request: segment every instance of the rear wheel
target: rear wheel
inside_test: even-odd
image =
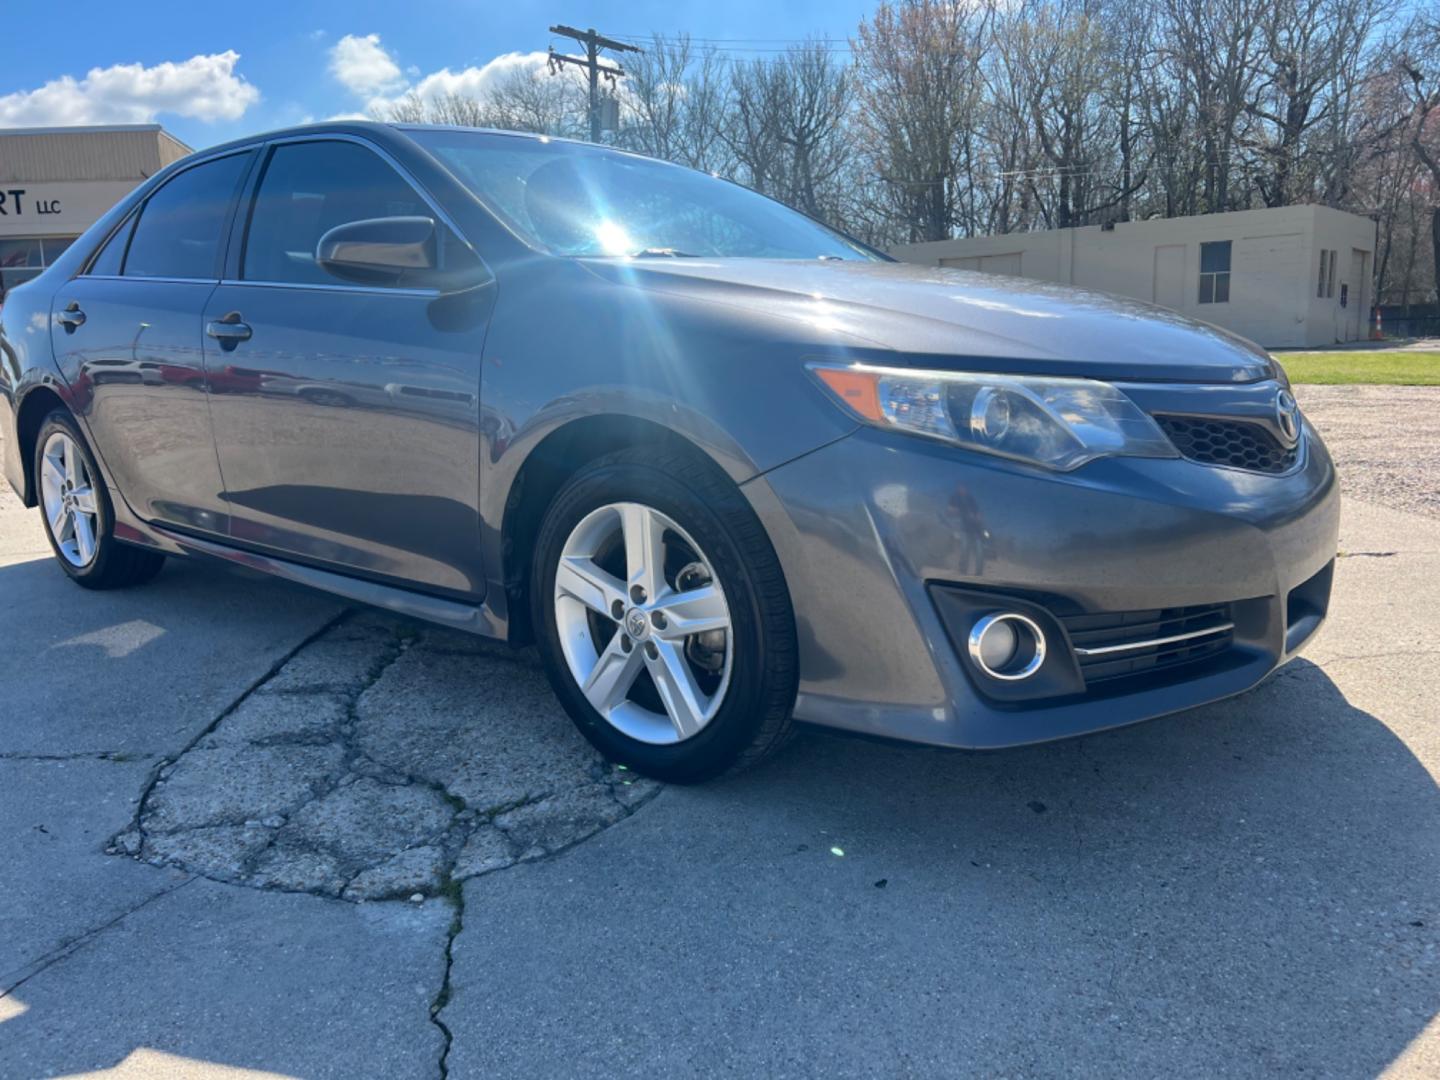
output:
[[[774,551],[748,504],[723,474],[688,454],[643,447],[606,456],[579,472],[555,499],[540,530],[532,579],[532,606],[541,652],[560,699],[584,735],[608,757],[659,779],[695,783],[758,759],[784,741],[795,696],[795,633],[788,595]]]
[[[57,409],[43,421],[36,443],[34,471],[38,487],[38,502],[47,536],[60,567],[81,586],[97,589],[120,588],[152,579],[164,563],[164,555],[123,544],[113,538],[113,513],[100,472],[70,414]]]

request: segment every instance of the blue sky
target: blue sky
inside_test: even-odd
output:
[[[548,34],[547,26],[560,22],[617,36],[685,32],[747,59],[813,33],[844,41],[874,5],[873,0],[749,0],[594,2],[508,0],[353,0],[306,3],[143,0],[138,3],[12,0],[6,6],[0,65],[0,127],[157,120],[195,148],[254,131],[366,109],[367,105],[422,85],[473,88],[488,78],[486,65],[506,54],[540,51],[567,43]],[[63,49],[55,31],[65,28]]]

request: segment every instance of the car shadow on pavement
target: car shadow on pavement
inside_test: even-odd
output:
[[[605,1073],[588,1045],[622,1043],[640,1058],[664,1045],[685,1046],[688,1060],[762,1071],[804,1059],[818,1073],[1181,1075],[1375,1075],[1397,1059],[1440,1008],[1436,946],[1440,795],[1429,771],[1379,719],[1351,706],[1321,668],[1298,660],[1247,696],[1163,720],[1068,742],[984,754],[941,752],[810,733],[772,764],[725,784],[667,791],[643,812],[557,862],[473,882],[466,902],[507,933],[459,942],[454,976],[467,993],[444,1016],[474,1037],[458,1042],[451,1069],[504,1072],[523,1063],[505,1055],[504,1025],[527,1023],[546,1034],[543,1067],[571,1063],[576,1074]],[[578,957],[604,955],[618,961],[589,968],[585,987],[556,996]],[[524,963],[533,976],[519,988],[494,975]],[[655,1001],[690,1000],[693,1011],[656,1016]],[[574,1021],[600,1002],[603,1027]]]

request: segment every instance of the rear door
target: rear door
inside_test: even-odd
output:
[[[247,150],[203,161],[172,176],[118,227],[85,270],[58,290],[53,303],[51,330],[54,352],[96,449],[130,507],[144,519],[210,533],[226,532],[221,480],[206,403],[202,318],[205,302],[217,286],[235,198],[254,155]]]
[[[486,286],[462,296],[442,296],[433,288],[350,284],[329,275],[314,258],[321,235],[346,222],[393,216],[425,216],[436,220],[443,260],[476,259],[432,204],[391,161],[360,140],[327,135],[279,142],[268,150],[237,232],[227,276],[206,304],[206,347],[213,421],[235,541],[302,562],[468,596],[483,594],[478,506],[480,359],[493,289]]]

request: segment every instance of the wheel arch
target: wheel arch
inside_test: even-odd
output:
[[[565,483],[585,465],[599,456],[636,446],[651,445],[685,453],[732,480],[724,468],[693,440],[655,421],[629,414],[593,414],[576,418],[551,431],[533,447],[518,470],[507,494],[501,529],[501,553],[508,614],[508,640],[517,645],[533,641],[528,598],[533,547],[546,511]]]
[[[16,434],[22,489],[20,494],[24,507],[36,506],[37,494],[34,473],[34,461],[36,442],[44,419],[58,408],[68,410],[68,406],[59,393],[49,385],[41,384],[31,389],[20,402],[16,417]]]

